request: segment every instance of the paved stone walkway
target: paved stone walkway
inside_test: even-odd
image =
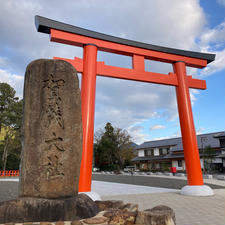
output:
[[[205,183],[213,188],[215,195],[207,197],[196,197],[180,195],[179,191],[167,192],[161,193],[153,192],[155,193],[135,194],[129,194],[127,188],[127,194],[122,193],[117,195],[106,196],[102,196],[102,200],[122,200],[125,202],[135,203],[139,205],[140,210],[151,208],[157,205],[166,205],[172,208],[175,212],[176,217],[177,225],[225,225],[225,181],[218,180],[214,179],[204,179]],[[157,186],[158,187],[166,187],[179,189],[186,184],[187,177],[170,177],[162,175],[152,175],[148,176],[144,175],[136,176],[133,177],[129,175],[121,175],[117,176],[113,175],[112,176],[108,175],[99,176],[93,175],[94,179],[99,180],[111,181],[115,182],[128,183]],[[113,183],[107,183],[110,184],[115,184]]]
[[[175,212],[177,225],[225,225],[225,189],[214,189],[215,195],[208,197],[195,197],[180,195],[179,192],[156,193],[129,195],[105,196],[102,197],[103,200],[123,200],[126,204],[126,202],[135,203],[139,205],[139,209],[142,210],[146,209],[151,208],[158,205],[166,205],[172,208]]]

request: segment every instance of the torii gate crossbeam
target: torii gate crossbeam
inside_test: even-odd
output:
[[[181,50],[152,45],[119,38],[95,32],[66,24],[38,16],[35,19],[37,30],[44,33],[50,34],[50,40],[55,42],[83,47],[83,59],[78,58],[74,58],[74,60],[55,57],[69,62],[75,67],[77,71],[82,73],[81,97],[82,103],[83,139],[83,149],[79,185],[79,192],[87,192],[91,191],[91,180],[92,168],[93,146],[94,120],[96,79],[96,75],[115,78],[168,85],[175,86],[177,99],[182,138],[188,181],[188,186],[203,186],[203,180],[199,155],[196,135],[193,118],[190,97],[189,88],[206,89],[206,82],[203,80],[194,79],[186,74],[186,66],[198,68],[203,68],[215,59],[215,55],[211,54],[188,51]],[[97,62],[97,51],[102,51],[125,55],[132,57],[132,69],[118,67],[105,65],[104,62]],[[173,65],[174,72],[167,74],[154,73],[145,71],[145,59],[169,63]]]

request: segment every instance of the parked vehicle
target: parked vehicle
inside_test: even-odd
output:
[[[94,172],[96,172],[100,171],[99,168],[95,167],[91,170]]]
[[[135,166],[128,166],[124,168],[124,172],[128,172],[135,171]]]

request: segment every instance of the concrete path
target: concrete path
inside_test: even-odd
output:
[[[108,196],[128,195],[137,194],[155,193],[172,192],[178,192],[180,191],[175,189],[161,188],[151,187],[136,185],[125,184],[119,183],[108,182],[96,181],[92,181],[92,191],[97,192],[101,197]]]

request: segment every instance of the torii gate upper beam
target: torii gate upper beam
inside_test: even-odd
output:
[[[142,43],[112,36],[92,31],[78,27],[69,25],[42,17],[36,15],[35,19],[35,23],[38,31],[44,33],[51,34],[51,41],[72,45],[83,47],[83,45],[91,43],[98,46],[98,50],[108,52],[131,56],[135,54],[145,56],[145,58],[151,60],[164,62],[171,63],[178,61],[184,61],[186,65],[191,67],[202,68],[215,59],[215,54],[202,53],[171,48]]]

